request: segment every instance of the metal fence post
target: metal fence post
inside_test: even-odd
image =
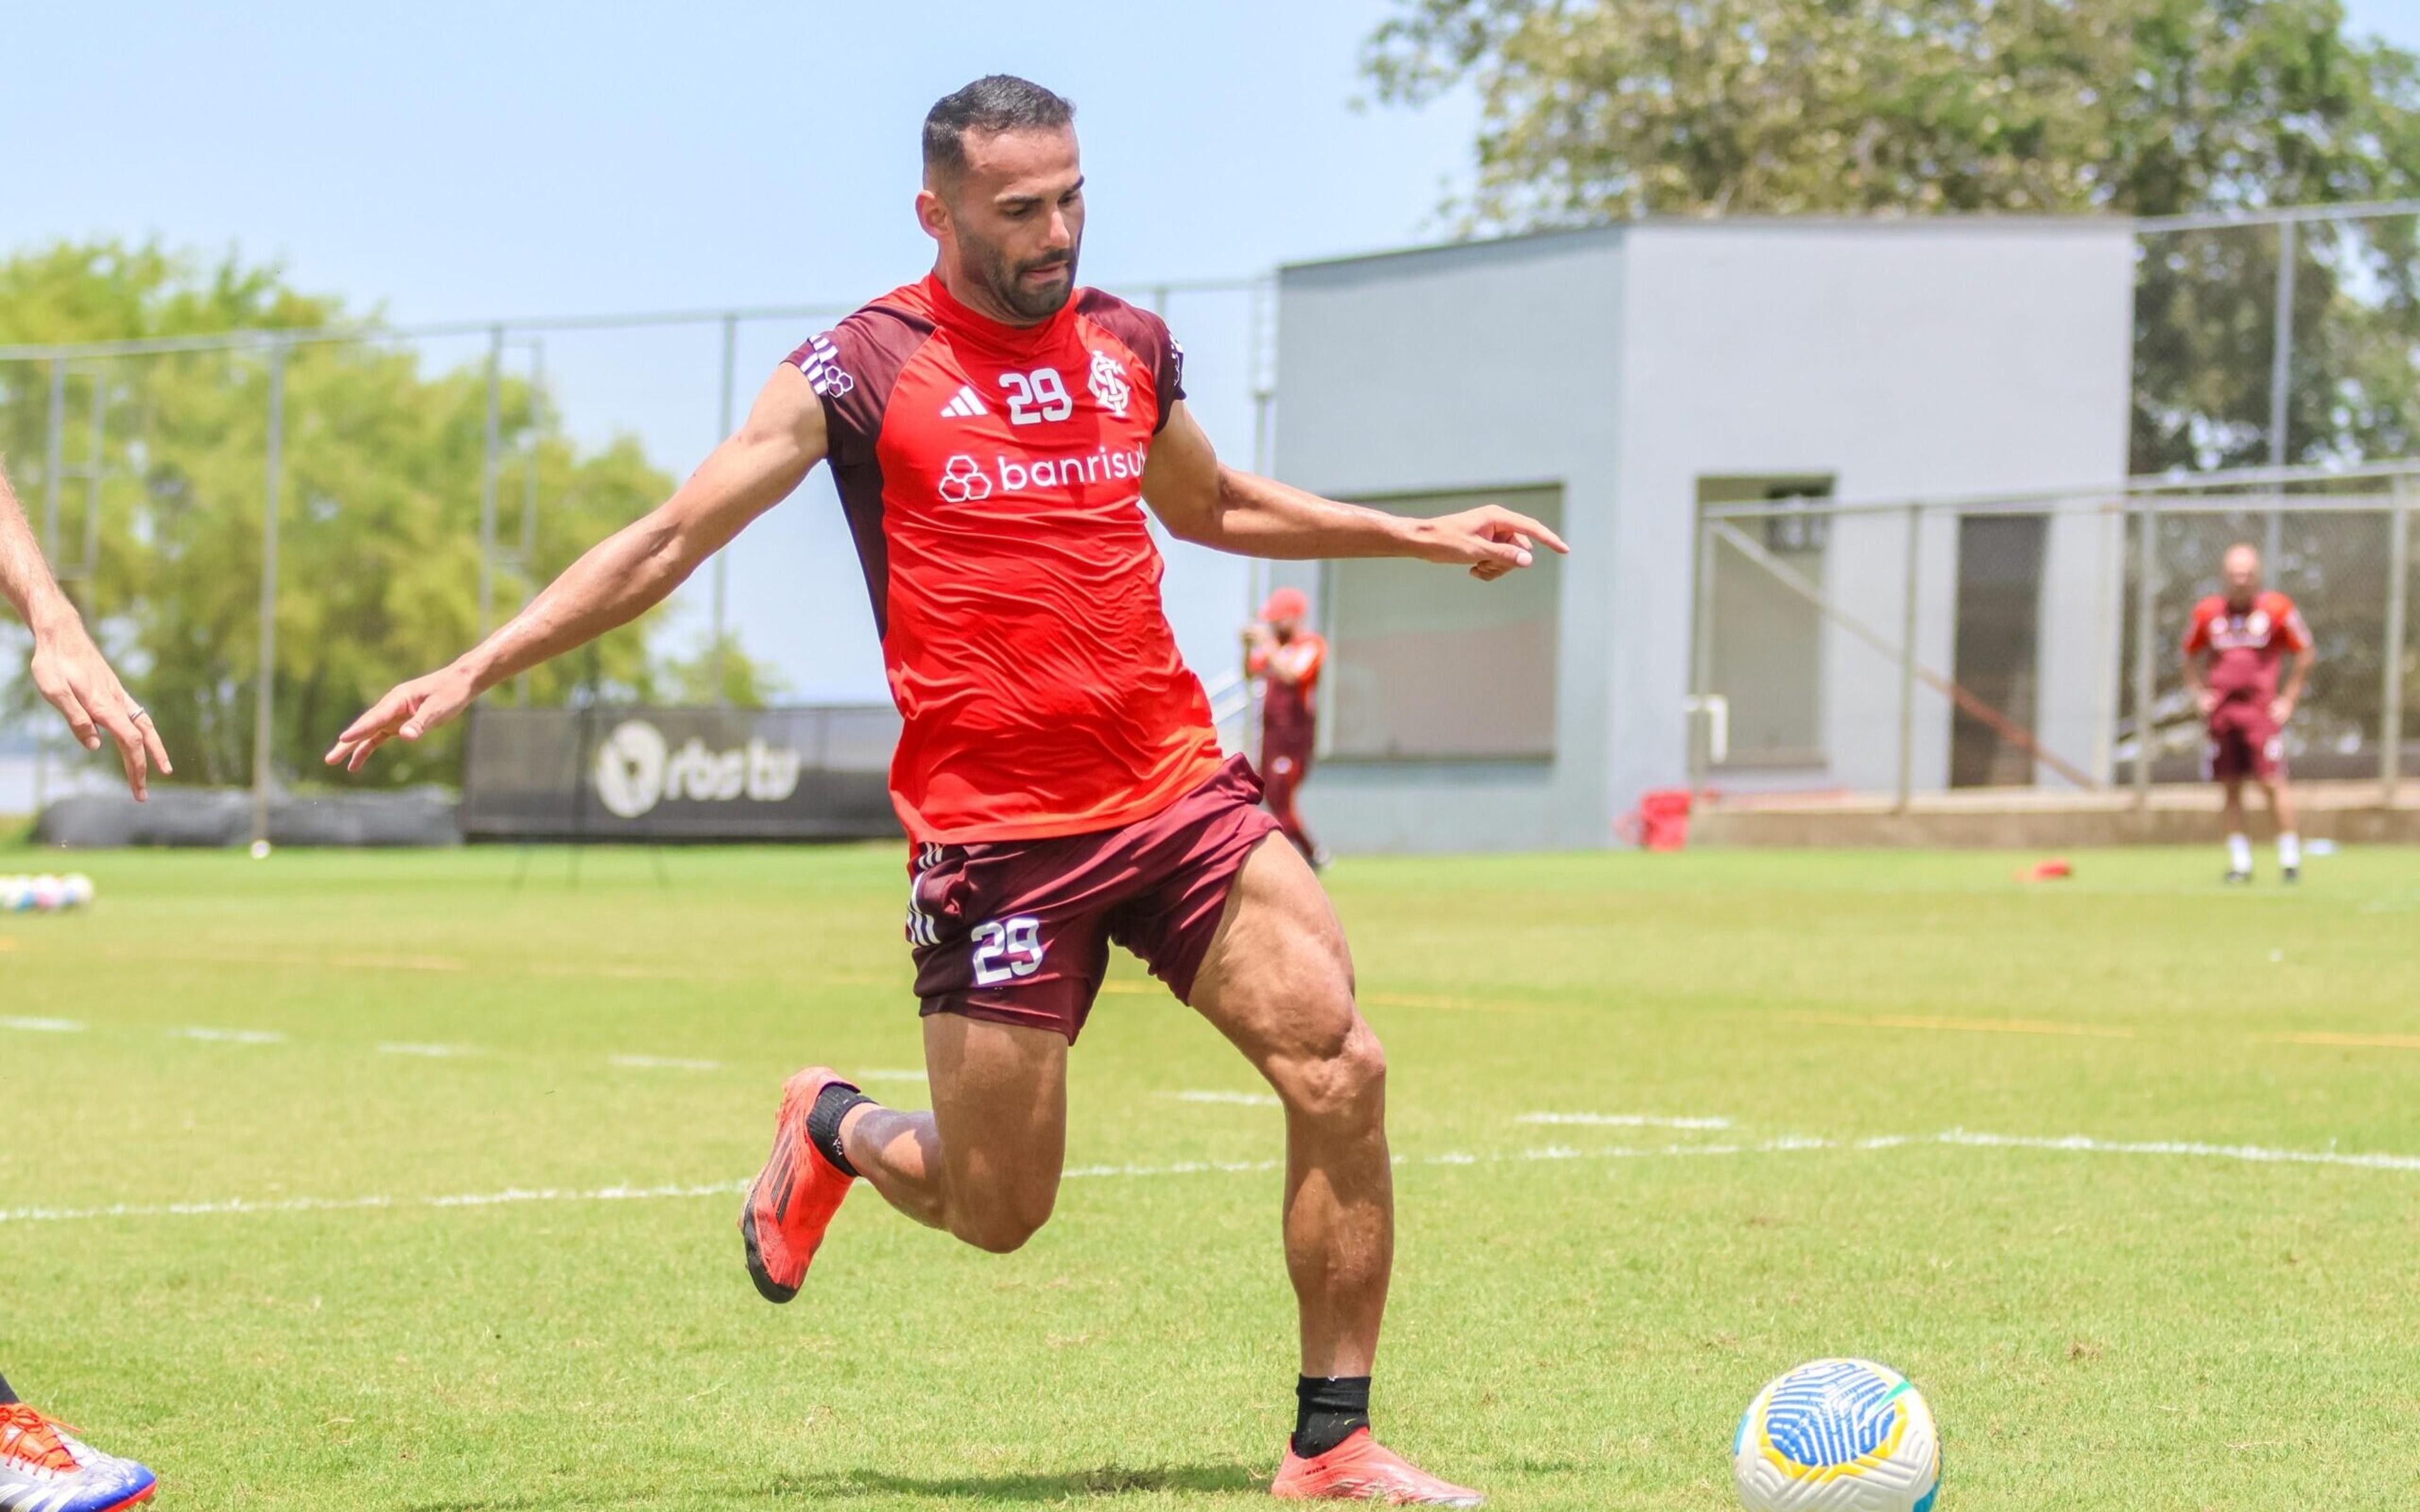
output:
[[[104,376],[98,370],[93,374],[86,471],[86,509],[83,528],[83,546],[79,575],[83,579],[83,608],[89,611],[93,606],[97,577],[101,501],[103,485],[108,389]]]
[[[2138,552],[2134,686],[2135,765],[2133,777],[2135,808],[2149,809],[2154,732],[2152,705],[2155,694],[2154,635],[2158,568],[2155,501],[2148,496],[2141,501]]]
[[[1692,617],[1689,712],[1686,726],[1689,787],[1699,794],[1707,787],[1712,757],[1706,723],[1712,678],[1712,639],[1714,617],[1714,550],[1718,542],[1700,505],[1697,532],[1696,585]]]
[[[1900,687],[1898,767],[1896,810],[1905,814],[1912,805],[1915,752],[1915,696],[1916,682],[1916,650],[1920,577],[1920,532],[1923,506],[1913,502],[1906,509],[1907,528]]]
[[[2278,259],[2275,283],[2269,426],[2269,458],[2271,467],[2282,469],[2288,465],[2291,364],[2294,335],[2293,309],[2298,245],[2296,222],[2288,218],[2278,223]],[[2264,539],[2264,563],[2273,575],[2280,569],[2284,512],[2273,508],[2266,517]]]
[[[273,690],[276,658],[276,612],[287,346],[283,338],[273,338],[269,348],[269,378],[261,576],[259,589],[259,653],[254,731],[252,837],[256,856],[270,841],[271,787],[272,779]]]
[[[478,635],[483,640],[492,627],[497,535],[497,500],[501,423],[501,383],[505,328],[500,324],[491,328],[487,371],[485,430],[479,528],[479,560],[477,597]]]
[[[2409,477],[2399,473],[2393,481],[2389,546],[2389,574],[2381,696],[2381,808],[2391,809],[2397,801],[2402,758],[2404,660],[2406,652],[2411,568]]]
[[[64,434],[66,420],[66,385],[68,363],[64,357],[54,357],[49,363],[49,394],[45,449],[45,483],[42,548],[46,558],[54,564],[58,560],[58,540],[64,465]]]
[[[728,549],[715,554],[712,565],[709,658],[709,673],[713,702],[719,706],[725,703],[725,647],[728,584]],[[719,420],[721,438],[729,439],[734,429],[737,315],[726,314],[722,319],[721,372]]]
[[[524,483],[519,554],[525,588],[523,605],[537,593],[535,558],[538,497],[538,472],[541,456],[542,427],[539,423],[539,407],[543,401],[545,374],[543,339],[533,337],[529,439]],[[516,701],[525,708],[530,703],[530,677],[526,670],[516,678]]]

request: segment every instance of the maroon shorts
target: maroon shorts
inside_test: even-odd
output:
[[[2209,745],[2206,763],[2211,778],[2226,782],[2248,777],[2262,782],[2272,782],[2284,776],[2285,766],[2281,730],[2270,717],[2266,702],[2257,699],[2231,699],[2220,704],[2208,718]]]
[[[1113,830],[1042,840],[919,845],[913,853],[908,933],[914,954],[923,1013],[954,1012],[984,1020],[1053,1029],[1075,1041],[1104,978],[1111,940],[1133,951],[1182,1000],[1187,1001],[1234,877],[1250,853],[1277,825],[1260,807],[1262,786],[1244,759],[1235,756],[1202,785],[1157,814]]]

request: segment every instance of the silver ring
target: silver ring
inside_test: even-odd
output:
[[[129,717],[131,721],[138,724],[147,720],[150,717],[146,709],[137,704],[129,703]]]

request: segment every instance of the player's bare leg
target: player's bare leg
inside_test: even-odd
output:
[[[1285,1257],[1299,1307],[1302,1358],[1297,1434],[1271,1489],[1282,1497],[1478,1505],[1479,1494],[1428,1476],[1373,1443],[1367,1428],[1367,1392],[1390,1277],[1393,1244],[1392,1169],[1384,1124],[1386,1060],[1377,1038],[1357,1011],[1351,960],[1341,926],[1307,862],[1291,845],[1274,836],[1256,849],[1239,872],[1191,994],[1194,1006],[1244,1053],[1278,1094],[1285,1108],[1288,1149],[1283,1213]]]
[[[2228,869],[2224,879],[2231,883],[2251,881],[2252,862],[2242,789],[2244,780],[2239,776],[2228,776],[2223,782],[2223,812],[2228,853]]]
[[[828,1067],[807,1067],[786,1082],[771,1152],[749,1192],[739,1220],[749,1274],[762,1294],[778,1304],[796,1298],[833,1216],[861,1174],[904,1213],[988,1251],[1016,1250],[1047,1219],[1054,1203],[1063,1158],[1065,1039],[1051,1031],[982,1022],[945,1012],[924,1018],[933,1113],[908,1113],[879,1106]]]
[[[2278,860],[2284,879],[2290,882],[2298,879],[2301,853],[2296,810],[2288,783],[2282,776],[2273,780],[2263,780],[2260,785],[2275,824]]]
[[[923,1018],[933,1112],[905,1112],[871,1103],[853,1108],[841,1123],[841,1138],[851,1165],[900,1212],[985,1250],[1005,1254],[1019,1247],[1048,1219],[1055,1203],[1064,1155],[1066,1039],[1052,1030],[994,1023],[944,1012]]]

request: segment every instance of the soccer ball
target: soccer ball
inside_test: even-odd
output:
[[[25,911],[33,907],[31,877],[22,874],[0,875],[0,914]]]
[[[71,872],[62,878],[63,905],[71,908],[86,906],[91,903],[95,896],[95,887],[91,878],[85,873]]]
[[[38,912],[54,912],[64,906],[64,882],[58,875],[46,873],[34,877],[31,884],[31,907]]]
[[[1933,1512],[1940,1477],[1939,1439],[1930,1409],[1911,1382],[1890,1368],[1861,1359],[1823,1359],[1800,1366],[1769,1382],[1751,1402],[1736,1431],[1733,1449],[1735,1484],[1747,1512]]]

